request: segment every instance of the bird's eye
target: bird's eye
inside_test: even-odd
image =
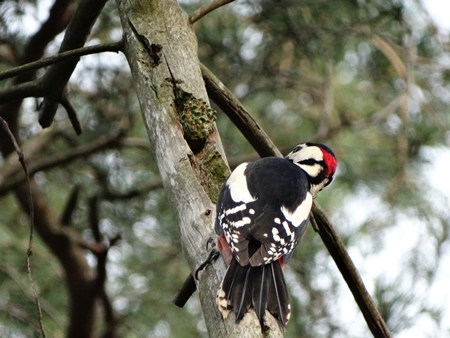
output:
[[[301,147],[303,146],[299,145],[295,147],[292,152],[294,153],[297,152],[303,148]]]

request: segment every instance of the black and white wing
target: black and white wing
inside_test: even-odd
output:
[[[243,266],[247,265],[258,266],[267,264],[284,257],[285,261],[289,259],[305,231],[312,204],[312,197],[309,191],[309,183],[302,169],[291,162],[280,158],[265,158],[251,163],[243,163],[234,170],[222,188],[217,205],[217,217],[215,227],[216,233],[220,235],[224,234],[232,252],[237,261]]]

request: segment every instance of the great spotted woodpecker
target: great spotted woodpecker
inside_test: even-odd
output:
[[[285,158],[270,157],[239,165],[233,172],[222,187],[217,204],[215,230],[219,237],[218,246],[226,262],[229,266],[217,294],[217,304],[225,319],[231,311],[235,312],[237,324],[252,307],[256,313],[263,332],[265,328],[264,319],[266,309],[276,318],[281,329],[285,330],[290,317],[289,297],[283,275],[283,266],[291,257],[295,249],[305,232],[313,200],[320,190],[331,183],[337,167],[337,161],[332,151],[322,144],[307,143],[296,146]]]

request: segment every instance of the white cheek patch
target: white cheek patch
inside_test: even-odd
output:
[[[317,163],[313,165],[306,165],[298,164],[309,176],[313,177],[317,177],[323,168],[322,166]]]
[[[247,186],[247,181],[244,172],[247,167],[248,163],[243,163],[236,168],[231,175],[227,181],[226,184],[230,190],[231,197],[234,202],[241,202],[248,203],[252,202],[256,200],[250,193]]]
[[[313,199],[311,194],[307,192],[307,194],[304,201],[293,211],[295,212],[291,212],[283,206],[281,210],[286,219],[290,222],[296,227],[297,227],[305,221],[306,221],[310,213]]]

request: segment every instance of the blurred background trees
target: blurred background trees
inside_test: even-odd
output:
[[[436,28],[419,1],[293,1],[259,0],[234,2],[202,18],[194,27],[198,39],[200,60],[231,89],[284,153],[301,141],[321,141],[333,148],[339,160],[339,173],[333,186],[318,199],[340,233],[390,329],[396,337],[442,336],[450,332],[450,315],[448,283],[450,251],[448,202],[450,187],[448,182],[450,103],[448,34]],[[52,214],[52,222],[80,238],[79,253],[85,261],[88,275],[94,274],[100,256],[93,253],[103,243],[113,243],[107,252],[106,281],[103,300],[93,307],[98,315],[93,327],[99,336],[112,332],[121,337],[188,337],[207,336],[198,299],[194,296],[182,310],[170,303],[189,271],[181,249],[178,227],[161,188],[159,174],[149,148],[129,70],[123,55],[104,53],[82,57],[67,87],[84,132],[76,136],[62,107],[57,112],[53,126],[43,131],[38,122],[39,99],[28,98],[18,104],[2,106],[1,114],[18,124],[11,126],[21,143],[29,166],[47,162],[32,174],[36,187]],[[369,335],[365,323],[319,237],[310,229],[297,250],[286,271],[294,310],[285,337],[352,337]],[[18,197],[21,182],[6,189],[8,180],[0,181],[0,336],[29,337],[39,331],[34,301],[24,264],[28,243],[28,217]],[[58,51],[63,32],[78,2],[74,1],[4,1],[0,2],[0,72]],[[64,337],[69,323],[70,281],[46,241],[35,235],[32,262],[33,275],[39,290],[46,330],[49,337]],[[217,124],[231,164],[255,158],[254,150],[219,109]],[[121,40],[121,26],[115,2],[107,2],[87,39],[89,45]],[[1,137],[0,177],[18,159]],[[43,74],[43,69],[26,77],[0,81],[0,90]],[[183,0],[181,4],[188,14],[207,2]],[[59,158],[74,154],[69,160]]]

